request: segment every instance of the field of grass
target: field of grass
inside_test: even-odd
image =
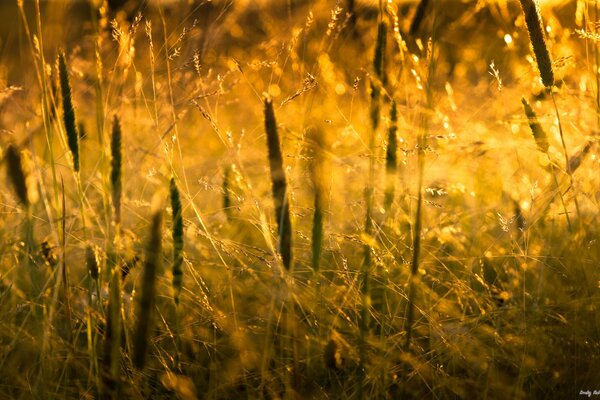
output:
[[[0,182],[0,399],[587,399],[600,389],[600,145],[600,6],[596,0],[271,0],[72,1],[4,0],[0,4],[0,155],[4,178]]]

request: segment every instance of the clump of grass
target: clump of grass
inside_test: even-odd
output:
[[[72,98],[72,92],[65,55],[62,49],[58,53],[58,65],[62,99],[63,111],[63,118],[68,146],[72,156],[74,171],[79,172],[80,167],[79,136],[77,132],[75,113]]]
[[[27,208],[29,207],[28,191],[26,177],[23,166],[21,155],[19,151],[15,145],[11,144],[6,148],[5,157],[7,169],[7,174],[8,180],[11,184],[19,201]]]
[[[397,132],[397,106],[395,101],[392,101],[390,113],[390,125],[388,129],[388,140],[386,152],[386,188],[384,202],[384,209],[388,212],[390,211],[395,195],[395,188],[397,165],[397,149],[398,145]]]
[[[543,84],[547,87],[552,87],[554,84],[554,75],[552,67],[552,63],[548,49],[546,44],[543,25],[538,4],[535,0],[520,0],[531,42]]]
[[[115,223],[120,224],[121,212],[122,182],[122,133],[119,119],[117,115],[115,115],[113,121],[111,140],[111,168],[110,173],[111,193],[115,216]]]
[[[279,244],[278,249],[281,255],[284,267],[288,270],[291,269],[293,261],[292,238],[292,232],[289,197],[285,172],[283,165],[283,161],[279,136],[271,97],[268,95],[264,95],[264,107],[265,129],[267,137],[267,142],[271,174],[273,199],[275,206],[275,213],[278,225],[279,237]]]
[[[143,369],[145,364],[152,320],[152,315],[156,297],[156,278],[162,264],[162,247],[161,243],[162,227],[162,207],[155,201],[154,209],[152,213],[150,234],[146,249],[143,275],[142,280],[137,322],[133,338],[134,348],[132,359],[134,366],[139,369]]]
[[[180,294],[182,289],[183,269],[182,271],[183,258],[184,238],[183,225],[182,208],[179,190],[178,189],[174,177],[172,177],[170,181],[170,194],[172,213],[172,236],[174,249],[173,256],[173,265],[172,270],[173,278],[174,300],[177,305],[179,305]]]

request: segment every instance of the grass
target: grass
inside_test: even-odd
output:
[[[0,153],[5,175],[0,190],[0,398],[315,399],[390,398],[479,399],[574,398],[600,383],[600,283],[597,25],[596,3],[566,0],[453,2],[430,1],[241,1],[148,2],[111,9],[105,1],[58,2],[14,1],[0,3]]]

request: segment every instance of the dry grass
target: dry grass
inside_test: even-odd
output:
[[[122,9],[107,8],[108,2],[15,2],[0,2],[0,146],[7,177],[0,184],[0,398],[265,399],[317,398],[561,399],[578,397],[581,390],[600,390],[600,292],[598,113],[600,101],[596,4],[592,1],[505,2],[379,1],[207,1],[130,3]]]

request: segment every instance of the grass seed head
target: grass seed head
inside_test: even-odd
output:
[[[133,339],[134,349],[132,360],[135,367],[139,369],[143,369],[145,364],[147,351],[149,345],[152,320],[152,314],[156,298],[156,281],[157,275],[162,265],[162,208],[156,204],[153,209],[149,239],[147,245],[141,287],[141,292],[139,305],[137,322]]]
[[[77,132],[75,113],[72,98],[72,92],[65,55],[63,50],[61,49],[58,54],[58,65],[60,82],[63,108],[63,118],[67,139],[68,146],[72,156],[73,162],[73,167],[76,172],[79,172],[80,167],[79,146],[79,136]]]
[[[546,44],[542,20],[538,4],[536,0],[520,0],[531,42],[542,80],[542,83],[547,87],[552,87],[554,84],[554,75],[550,55]]]
[[[100,269],[99,265],[97,253],[92,245],[88,245],[86,248],[86,263],[87,269],[91,278],[95,281],[98,281]]]
[[[289,270],[292,264],[292,231],[290,213],[289,197],[287,191],[287,183],[284,169],[279,136],[271,97],[267,95],[264,98],[264,107],[265,129],[266,133],[272,184],[273,199],[275,206],[275,215],[278,223],[279,241],[279,251],[282,257],[284,267]]]
[[[173,269],[172,267],[173,280],[174,300],[176,304],[179,304],[179,300],[182,287],[183,272],[182,268],[183,260],[184,234],[183,225],[182,208],[179,190],[178,189],[174,178],[172,177],[170,181],[170,194],[172,213],[172,223],[173,255]]]
[[[527,100],[523,97],[521,101],[523,105],[526,116],[527,116],[529,125],[534,138],[537,145],[540,150],[548,155],[549,145],[548,138],[545,132],[539,122],[536,114]]]
[[[29,206],[27,183],[20,152],[12,143],[7,148],[5,158],[7,165],[7,176],[20,202],[27,207]]]
[[[111,164],[110,179],[112,191],[111,193],[115,215],[115,221],[119,224],[121,213],[122,181],[122,133],[118,116],[114,115],[111,140]]]

